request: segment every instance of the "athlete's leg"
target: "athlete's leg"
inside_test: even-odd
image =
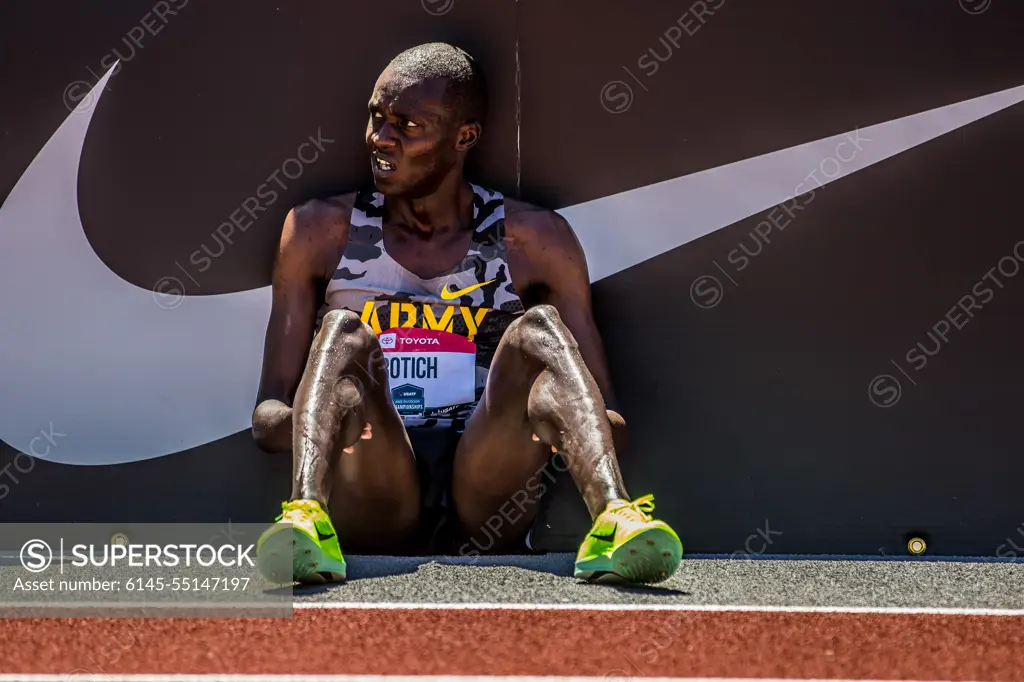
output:
[[[507,328],[492,360],[483,398],[468,423],[456,453],[453,476],[453,495],[463,532],[472,541],[469,550],[505,549],[520,542],[536,516],[539,493],[551,473],[544,468],[553,448],[558,448],[593,518],[597,517],[611,500],[628,499],[617,463],[611,426],[599,388],[580,355],[577,343],[553,306],[543,305],[530,308]]]
[[[595,522],[577,552],[574,575],[586,579],[623,579],[636,582],[658,582],[669,577],[678,565],[683,549],[678,537],[668,525],[652,517],[653,497],[648,495],[630,503],[618,468],[610,419],[594,377],[584,363],[575,339],[552,306],[538,306],[527,311],[507,329],[492,361],[483,399],[469,422],[455,455],[452,493],[463,532],[471,541],[461,547],[463,553],[507,548],[520,541],[537,514],[536,495],[549,447],[560,453]]]
[[[376,334],[352,311],[338,310],[327,313],[311,348],[309,359],[295,396],[290,423],[292,430],[293,481],[292,500],[316,500],[331,517],[342,548],[351,547],[363,551],[400,551],[417,526],[420,507],[420,492],[414,455],[402,421],[390,398],[389,380]]]

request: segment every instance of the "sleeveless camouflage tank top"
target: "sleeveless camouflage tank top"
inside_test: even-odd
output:
[[[370,189],[357,194],[351,216],[348,243],[326,291],[320,318],[331,309],[346,309],[357,313],[377,333],[387,366],[392,399],[407,427],[440,427],[463,424],[480,400],[495,350],[507,326],[525,309],[511,282],[504,240],[504,196],[500,193],[471,184],[474,194],[473,236],[467,254],[458,265],[436,277],[423,280],[392,259],[384,248],[382,221],[384,196]]]

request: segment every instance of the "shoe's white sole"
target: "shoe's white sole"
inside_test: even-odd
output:
[[[260,572],[267,580],[279,583],[294,582],[316,584],[332,581],[343,581],[347,579],[346,564],[327,557],[320,546],[304,532],[297,528],[282,527],[265,538],[257,554],[257,565]],[[289,565],[285,559],[289,554],[292,559]]]

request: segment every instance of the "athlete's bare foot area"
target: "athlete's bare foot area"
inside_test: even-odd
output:
[[[297,206],[286,217],[274,266],[272,308],[266,334],[263,371],[252,430],[261,449],[293,454],[293,490],[282,517],[294,521],[295,546],[303,548],[294,571],[308,579],[345,574],[341,546],[382,553],[404,553],[433,532],[421,524],[435,512],[447,516],[480,551],[517,549],[535,519],[537,491],[523,489],[554,451],[563,457],[596,525],[581,547],[575,572],[583,578],[611,572],[630,580],[657,580],[679,560],[672,533],[649,515],[654,502],[646,497],[630,502],[616,460],[626,443],[626,423],[617,407],[602,342],[592,315],[590,281],[585,256],[571,226],[558,214],[472,183],[464,177],[464,162],[483,134],[488,95],[482,70],[466,52],[445,43],[430,43],[403,52],[379,75],[367,104],[366,149],[374,186]],[[499,532],[489,521],[513,499],[523,512]],[[284,535],[268,531],[267,552],[282,551]]]

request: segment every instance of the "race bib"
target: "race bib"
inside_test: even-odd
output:
[[[378,336],[387,366],[393,402],[402,416],[416,416],[475,401],[476,344],[465,337],[447,331],[410,327],[397,327],[384,330]]]

